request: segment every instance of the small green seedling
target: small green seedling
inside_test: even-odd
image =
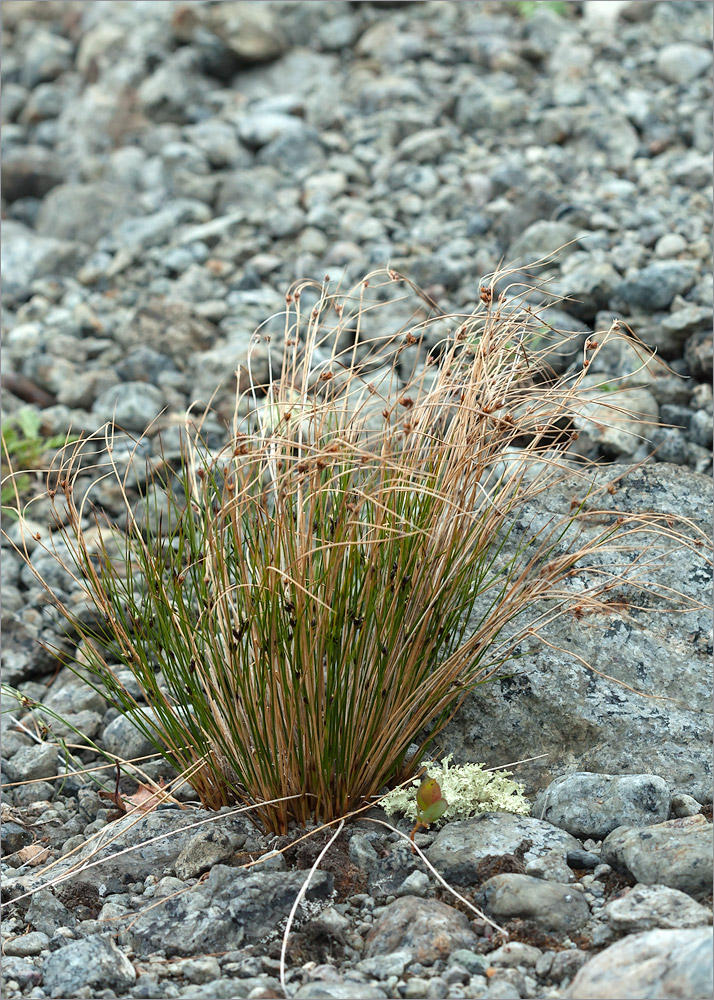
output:
[[[410,840],[414,843],[414,836],[420,827],[428,827],[430,823],[434,822],[442,816],[448,807],[448,801],[442,797],[440,786],[435,779],[427,777],[422,783],[417,791],[417,821],[410,834]]]
[[[30,406],[21,408],[3,420],[2,439],[2,505],[12,505],[17,493],[21,499],[26,499],[39,475],[37,467],[46,451],[57,449],[77,438],[63,435],[45,436],[42,429],[43,423],[42,413]],[[4,514],[10,519],[15,519],[18,514],[9,508]]]

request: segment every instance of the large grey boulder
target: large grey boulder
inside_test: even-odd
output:
[[[643,1000],[710,1000],[713,988],[712,959],[712,930],[707,928],[676,930],[655,930],[627,936],[591,959],[578,973],[564,996],[572,1000],[617,1000],[622,997]]]
[[[103,885],[106,893],[124,892],[127,885],[163,871],[175,863],[186,847],[194,841],[198,832],[219,831],[231,839],[254,830],[245,814],[232,809],[217,813],[199,809],[185,809],[162,808],[142,816],[128,815],[113,822],[102,831],[101,838],[91,840],[77,854],[58,861],[51,875],[71,885],[70,869],[81,869],[75,876],[85,882],[94,885]],[[14,898],[21,893],[42,887],[47,881],[47,877],[35,872],[22,876],[14,881],[7,896]]]
[[[460,763],[478,761],[493,767],[544,753],[547,757],[518,767],[515,775],[531,793],[547,786],[554,778],[577,770],[615,774],[651,773],[662,777],[673,791],[687,792],[703,802],[711,800],[711,691],[710,687],[711,573],[703,547],[682,547],[674,542],[647,536],[653,543],[647,558],[663,555],[661,563],[647,565],[646,574],[661,592],[640,594],[631,586],[615,586],[602,613],[568,613],[543,629],[545,644],[528,635],[515,650],[519,656],[505,664],[496,680],[481,685],[470,694],[439,738],[440,745]],[[634,469],[618,465],[605,468],[591,476],[596,485],[625,472],[613,495],[604,491],[596,497],[599,509],[637,512],[652,511],[689,520],[709,536],[713,492],[709,477],[661,462]],[[513,546],[568,511],[573,498],[583,500],[588,489],[575,477],[541,494],[518,518],[507,544]],[[705,606],[685,614],[667,609],[670,590],[682,592]],[[593,517],[592,528],[585,521],[583,531],[594,532],[602,528],[603,518]],[[548,609],[543,601],[528,612],[532,619]],[[599,554],[594,562],[614,564],[616,557]],[[579,577],[565,583],[577,592]]]

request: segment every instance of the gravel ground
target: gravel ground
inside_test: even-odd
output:
[[[645,463],[659,486],[685,481],[708,521],[712,470],[711,75],[712,6],[703,2],[517,3],[513,2],[321,3],[40,2],[3,3],[2,188],[3,418],[29,407],[39,415],[42,436],[95,430],[111,417],[131,435],[157,420],[142,449],[149,460],[158,454],[156,432],[181,422],[191,401],[215,397],[214,432],[232,412],[236,367],[245,363],[254,329],[285,307],[285,292],[297,278],[355,283],[374,268],[392,267],[422,287],[440,310],[467,312],[477,304],[481,281],[504,260],[530,286],[535,262],[563,249],[536,271],[564,301],[551,314],[554,325],[586,336],[620,318],[668,364],[670,371],[648,367],[628,379],[631,406],[646,416],[618,429],[589,429],[582,449],[608,462]],[[533,998],[706,997],[712,994],[710,777],[696,760],[689,782],[673,778],[660,751],[655,774],[564,774],[541,791],[530,818],[494,812],[418,835],[416,841],[464,899],[452,896],[398,835],[365,820],[341,834],[313,879],[288,952],[288,992],[295,997]],[[245,871],[238,867],[287,845],[262,836],[243,815],[208,816],[191,802],[190,789],[131,826],[83,775],[64,777],[63,753],[23,724],[27,709],[8,705],[3,720],[3,884],[10,907],[3,926],[4,988],[7,997],[278,997],[281,924],[325,839],[321,835]],[[68,642],[34,580],[3,539],[3,678],[109,749],[134,757],[151,751],[125,719],[35,642]],[[692,651],[680,670],[691,692],[709,684],[699,653],[708,640],[674,625],[663,643]],[[120,836],[98,865],[43,889],[42,864],[58,858],[57,875],[90,851],[89,837]],[[597,380],[616,379],[633,371],[633,356],[614,350],[600,353]],[[277,363],[266,340],[252,344],[259,372]],[[164,833],[172,836],[116,859],[108,855]],[[375,379],[392,364],[387,344],[373,359]],[[394,333],[412,313],[393,302]],[[41,499],[31,514],[40,529],[50,513]],[[108,487],[98,500],[112,513],[118,500]],[[144,770],[155,780],[166,768],[150,760]],[[102,761],[82,750],[73,767]],[[57,592],[71,594],[71,583],[58,573]],[[509,937],[473,912],[483,908]],[[117,455],[131,440],[117,435]]]

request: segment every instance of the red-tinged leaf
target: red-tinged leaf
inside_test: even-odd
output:
[[[437,781],[432,778],[426,778],[417,791],[417,803],[419,811],[423,811],[441,799],[441,790]]]
[[[428,807],[420,813],[420,819],[422,824],[427,825],[434,822],[442,816],[448,807],[448,803],[446,799],[442,798]]]

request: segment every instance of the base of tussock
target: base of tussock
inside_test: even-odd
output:
[[[594,606],[617,579],[647,586],[640,572],[639,532],[674,531],[649,515],[606,514],[600,531],[578,540],[585,498],[515,546],[506,545],[520,510],[565,475],[589,465],[577,452],[577,425],[591,400],[582,381],[604,343],[618,336],[634,343],[618,326],[585,342],[578,370],[558,376],[547,363],[552,347],[535,350],[534,332],[544,327],[529,308],[484,286],[474,315],[427,319],[388,335],[378,328],[380,294],[399,286],[424,299],[394,272],[378,272],[345,294],[305,283],[287,295],[280,377],[247,390],[253,416],[245,420],[245,399],[238,398],[229,443],[217,452],[207,447],[200,420],[187,419],[181,463],[152,470],[137,508],[108,445],[108,464],[91,475],[110,475],[123,489],[127,533],[117,533],[74,488],[93,439],[66,448],[47,484],[70,567],[95,612],[94,619],[58,605],[83,642],[83,656],[96,684],[188,779],[208,809],[237,801],[255,804],[265,828],[283,833],[290,822],[329,822],[369,802],[381,789],[411,777],[425,751],[473,687],[492,678],[522,637],[538,627],[527,616],[534,602],[547,598],[556,616],[575,603]],[[564,583],[589,555],[607,546],[621,553],[612,571],[590,576],[576,597]],[[597,419],[617,421],[624,413],[610,392]],[[118,667],[129,667],[138,698],[119,680]],[[597,495],[587,496],[587,515],[597,507]],[[380,334],[372,344],[365,334],[370,327]],[[311,289],[314,305],[302,307]]]

